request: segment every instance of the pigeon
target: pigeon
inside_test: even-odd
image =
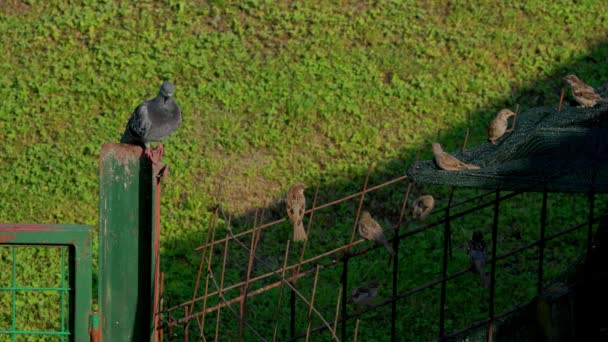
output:
[[[359,219],[358,229],[360,236],[369,241],[384,245],[390,255],[395,255],[393,248],[390,245],[383,232],[383,228],[373,219],[368,211],[362,211],[360,221]]]
[[[608,102],[608,99],[603,99],[597,94],[593,88],[583,82],[576,76],[571,74],[564,77],[564,79],[571,87],[573,97],[577,103],[579,103],[581,107],[592,107],[599,103],[604,103]]]
[[[368,284],[357,288],[352,291],[350,299],[353,304],[358,305],[369,305],[378,294],[378,290],[380,286],[379,282],[373,281]]]
[[[137,106],[130,118],[121,139],[121,143],[136,144],[143,144],[145,148],[144,154],[151,160],[154,161],[154,157],[150,147],[150,142],[158,142],[158,147],[159,153],[156,160],[161,160],[164,149],[160,141],[169,135],[178,128],[182,118],[181,111],[173,97],[175,87],[171,82],[165,81],[161,86],[157,96]]]
[[[496,116],[491,122],[488,128],[487,133],[488,140],[495,145],[497,140],[505,134],[510,132],[514,129],[507,129],[508,125],[508,118],[517,115],[509,109],[503,109],[498,112]]]
[[[306,200],[304,194],[305,185],[299,182],[292,185],[292,186],[287,193],[286,199],[287,213],[290,220],[293,225],[293,241],[303,241],[307,239],[307,235],[303,223],[304,211],[305,213]]]
[[[428,217],[432,210],[434,206],[434,199],[432,195],[422,195],[415,200],[412,205],[412,218],[416,220],[423,220]]]
[[[471,266],[480,274],[481,283],[484,288],[487,288],[489,284],[489,280],[485,271],[486,260],[486,256],[487,248],[481,231],[475,231],[473,234],[472,239],[468,241],[468,245],[467,250],[470,257],[471,262]]]
[[[432,142],[432,149],[434,154],[434,158],[435,162],[439,168],[445,170],[449,171],[453,171],[469,169],[479,169],[479,166],[464,163],[453,156],[443,151],[441,145],[436,142]]]

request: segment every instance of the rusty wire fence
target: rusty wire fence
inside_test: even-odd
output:
[[[577,232],[581,245],[578,255],[589,253],[592,247],[592,237],[600,219],[605,217],[596,204],[596,183],[579,184],[580,192],[576,201],[585,200],[583,215],[578,211],[576,224],[546,228],[551,195],[547,190],[535,196],[540,197],[536,236],[513,248],[498,248],[501,207],[505,202],[516,201],[529,194],[525,190],[484,192],[459,201],[454,188],[450,188],[446,206],[436,209],[424,222],[412,222],[407,216],[413,184],[406,175],[370,187],[370,168],[361,190],[348,196],[325,203],[318,203],[319,186],[315,191],[310,208],[306,212],[309,240],[297,244],[287,240],[278,259],[271,261],[257,253],[261,236],[267,230],[285,226],[285,218],[263,223],[264,212],[257,212],[252,227],[240,232],[234,231],[221,206],[217,207],[207,229],[204,243],[195,249],[200,255],[199,267],[193,275],[196,279],[191,299],[175,304],[163,295],[164,277],[161,273],[161,309],[157,314],[160,340],[209,341],[227,340],[225,333],[233,340],[283,341],[312,340],[357,340],[361,329],[377,329],[383,340],[404,341],[403,331],[418,323],[398,320],[406,310],[417,310],[414,296],[428,291],[422,300],[431,301],[433,312],[422,311],[414,314],[434,316],[434,328],[420,340],[445,340],[485,326],[488,341],[492,339],[495,321],[523,308],[534,295],[539,294],[548,282],[545,269],[549,242]],[[489,226],[487,268],[490,278],[489,288],[483,293],[488,297],[479,319],[455,323],[445,313],[452,309],[451,317],[458,316],[458,308],[449,307],[450,295],[464,286],[459,281],[472,273],[472,266],[454,262],[454,223],[472,215],[486,215]],[[397,255],[387,263],[383,248],[360,239],[357,233],[357,224],[366,197],[389,186],[400,191],[402,200],[397,222],[390,227],[383,227]],[[328,232],[315,224],[315,217],[326,211],[330,212],[348,201],[354,202],[354,222],[344,243],[320,253],[307,256],[306,251],[311,236]],[[359,284],[352,280],[361,277],[361,269],[353,266],[359,258],[382,258],[375,265],[382,265],[388,280],[381,298],[370,305],[355,308],[349,302],[350,292]],[[439,268],[439,276],[404,279],[402,269],[415,266],[406,245],[408,241],[434,231],[438,234],[427,238],[438,250],[432,257]],[[496,292],[501,279],[535,273],[535,291],[528,291],[528,300],[518,300],[517,291],[527,292],[522,288],[508,288],[508,298],[497,305]],[[241,277],[227,276],[227,257],[235,248],[248,256],[239,261],[242,267]],[[528,268],[504,271],[514,263],[504,263],[511,258],[524,260]],[[321,290],[325,296],[334,299],[332,303],[316,301]],[[219,237],[218,218],[225,224],[225,235]],[[255,311],[247,308],[254,301]]]

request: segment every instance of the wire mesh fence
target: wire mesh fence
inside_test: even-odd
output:
[[[524,189],[516,191],[490,191],[462,198],[458,190],[451,188],[442,208],[436,208],[424,222],[414,222],[408,213],[415,186],[405,175],[376,185],[370,185],[371,166],[361,190],[328,203],[318,203],[319,186],[315,191],[310,209],[306,210],[308,239],[300,244],[288,240],[279,248],[273,249],[274,256],[261,252],[260,242],[271,229],[285,229],[285,217],[264,223],[264,210],[257,211],[251,227],[237,232],[221,206],[217,206],[206,230],[204,241],[196,250],[200,257],[194,288],[189,300],[170,305],[171,299],[161,295],[160,325],[162,340],[258,340],[262,341],[355,340],[364,334],[378,340],[444,340],[484,326],[491,340],[496,321],[522,308],[558,274],[554,269],[564,269],[564,260],[559,260],[560,248],[571,245],[581,247],[573,254],[588,253],[592,246],[592,236],[602,215],[596,204],[595,184],[580,184],[582,194],[527,193]],[[357,226],[362,210],[371,203],[380,203],[390,187],[391,199],[400,198],[399,211],[390,224],[382,222],[396,255],[389,259],[382,245],[371,244],[358,236]],[[476,228],[483,228],[487,238],[487,269],[489,283],[486,290],[471,276],[473,268],[462,244]],[[501,207],[512,210],[513,203],[531,203],[539,207],[536,217],[508,216],[523,220],[532,220],[538,229],[532,235],[528,232],[516,239],[519,243],[505,242],[507,234],[522,234],[512,227],[518,223],[502,222]],[[336,216],[336,212],[352,214],[352,226],[344,224],[340,235],[328,239],[335,243],[314,247],[314,253],[308,252],[316,234],[334,234],[335,227],[316,226],[315,218]],[[353,291],[379,272],[384,275],[379,297],[364,305],[354,305],[352,297]],[[550,215],[552,198],[578,200],[579,208],[565,219],[558,214]],[[483,227],[471,227],[468,218],[482,216]],[[414,250],[427,245],[423,254]]]
[[[0,301],[3,305],[0,321],[3,326],[0,326],[0,336],[3,341],[67,341],[70,334],[68,324],[68,305],[71,293],[68,264],[68,247],[42,247],[6,245],[0,245],[0,256],[4,271],[0,273]],[[59,265],[61,271],[55,276],[33,271],[31,261],[34,256],[42,263]],[[58,317],[58,321],[48,320],[49,317]]]
[[[92,288],[91,275],[91,226],[68,225],[0,224],[0,341],[72,341],[88,339],[88,324],[91,311]]]

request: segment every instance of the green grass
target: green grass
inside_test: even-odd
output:
[[[498,109],[519,103],[523,109],[558,102],[561,75],[573,72],[593,86],[601,86],[608,73],[608,5],[600,1],[558,2],[531,1],[511,6],[492,0],[478,4],[402,1],[374,3],[358,2],[172,1],[118,2],[11,1],[0,4],[0,32],[3,57],[0,66],[0,222],[97,224],[97,195],[98,155],[103,142],[118,141],[129,115],[138,103],[155,95],[162,80],[169,79],[177,85],[176,98],[184,113],[183,126],[165,142],[165,162],[171,166],[162,201],[162,266],[167,275],[167,294],[175,304],[191,297],[199,256],[193,249],[201,244],[216,196],[237,218],[237,230],[251,225],[253,208],[269,205],[279,214],[283,192],[295,181],[321,185],[319,202],[323,203],[360,189],[369,163],[376,162],[372,185],[402,174],[419,147],[423,158],[431,157],[428,142],[437,137],[448,151],[459,147],[467,127],[471,129],[469,147],[484,143],[486,125]],[[422,272],[404,271],[402,287],[409,288],[438,275],[441,231],[432,231],[403,242],[409,252],[403,262]],[[512,214],[500,222],[506,250],[538,236],[538,195],[531,194],[505,207]],[[400,331],[408,340],[435,336],[438,297],[436,289],[405,301]],[[317,217],[310,255],[347,241],[354,218],[355,200]],[[389,223],[395,223],[404,186],[387,188],[364,202]],[[567,196],[556,196],[549,218],[556,227],[584,217],[584,201],[574,208]],[[274,313],[275,293],[250,302],[251,323],[263,330]],[[265,233],[260,254],[281,260],[284,242],[290,235],[288,226]],[[480,214],[455,223],[459,245],[478,227],[488,234],[491,216]],[[319,292],[319,306],[333,308],[339,272],[324,271],[326,291]],[[571,258],[549,258],[554,275],[579,254],[565,237],[555,244]],[[457,308],[468,298],[455,292],[448,311],[458,315],[447,326],[456,328],[466,319],[479,316],[478,312],[463,316]],[[388,277],[371,257],[356,266],[370,277]],[[226,339],[230,340],[235,321],[224,311]],[[517,260],[518,277],[528,278],[527,260]],[[242,280],[242,269],[231,267],[226,281]],[[361,330],[367,340],[386,336],[384,331]],[[441,205],[447,202],[445,189],[425,187],[435,192]],[[453,268],[467,263],[459,248]],[[233,246],[235,266],[244,253]],[[476,278],[465,279],[474,296]],[[507,288],[517,282],[515,276],[505,279]],[[298,306],[299,315],[306,316],[305,306]],[[351,284],[362,282],[353,272]],[[461,190],[462,199],[475,192]],[[305,289],[313,279],[299,281]]]

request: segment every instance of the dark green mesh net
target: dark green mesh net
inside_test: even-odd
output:
[[[446,171],[439,169],[432,160],[420,161],[408,169],[408,175],[415,182],[479,188],[509,190],[542,191],[546,185],[548,190],[554,192],[587,192],[593,183],[597,192],[608,192],[608,104],[599,104],[592,108],[578,108],[564,104],[562,110],[558,113],[558,105],[530,109],[518,115],[515,130],[505,135],[497,141],[497,145],[487,143],[477,147],[465,150],[464,154],[459,151],[451,154],[464,162],[480,166],[481,170]]]

